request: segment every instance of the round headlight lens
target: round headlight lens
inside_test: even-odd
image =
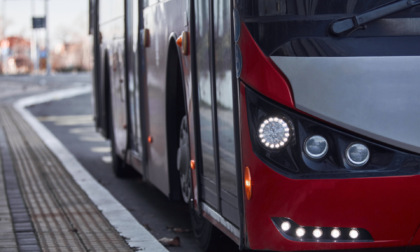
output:
[[[262,122],[259,129],[259,137],[262,144],[266,147],[270,149],[278,149],[282,147],[289,141],[290,133],[290,129],[288,124],[284,120],[277,117],[270,117]]]
[[[323,137],[318,135],[314,135],[306,139],[305,143],[304,144],[304,151],[306,155],[313,159],[320,159],[324,157],[328,151],[328,144],[327,140]]]
[[[350,165],[355,166],[361,166],[365,165],[368,161],[370,156],[370,152],[367,146],[364,145],[359,143],[354,143],[356,144],[352,144],[347,148],[346,153],[346,158]]]

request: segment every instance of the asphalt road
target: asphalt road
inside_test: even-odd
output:
[[[171,251],[201,251],[191,229],[188,209],[184,203],[171,201],[164,195],[150,184],[143,182],[140,175],[129,179],[117,179],[113,174],[111,166],[110,147],[109,142],[104,140],[95,130],[93,123],[91,95],[87,94],[71,98],[55,101],[33,106],[29,109],[73,154],[79,161],[100,183],[110,191],[113,196],[125,206],[140,223],[144,226],[158,239],[179,237],[181,242],[179,247],[167,247]],[[236,245],[226,237],[221,236],[218,242],[220,246],[218,251],[238,251]],[[74,79],[70,76],[60,81],[74,83]],[[90,81],[87,77],[86,81]]]

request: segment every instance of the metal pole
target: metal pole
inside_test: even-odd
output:
[[[4,20],[6,20],[5,16],[6,12],[6,5],[5,0],[2,0],[2,7],[1,5],[2,11],[2,32],[1,36],[2,35],[1,39],[4,39],[5,37],[5,29],[6,23],[5,25],[6,21]]]
[[[45,38],[45,43],[46,61],[46,74],[49,75],[51,71],[49,49],[49,34],[48,15],[48,0],[45,0]]]
[[[2,11],[2,27],[1,40],[5,39],[6,17],[5,19],[6,9],[6,1],[4,0],[2,0],[2,7],[1,5]],[[1,60],[0,64],[3,69],[0,69],[0,73],[4,74],[3,71],[4,68],[5,70],[6,60],[6,55],[4,55],[3,50],[3,48],[0,48],[0,60]]]
[[[32,26],[32,32],[31,51],[31,59],[33,63],[34,68],[33,69],[33,73],[38,74],[39,66],[38,54],[37,37],[37,33],[36,29]],[[34,1],[36,0],[31,0],[31,4],[32,18],[34,18],[35,14],[35,5]]]
[[[1,37],[0,39],[1,41],[4,37],[4,18],[5,20],[4,16],[5,12],[4,8],[5,10],[4,5],[4,0],[2,0],[1,3],[1,7],[2,11],[1,16]]]

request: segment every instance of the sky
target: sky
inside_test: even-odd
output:
[[[76,41],[84,37],[88,36],[88,0],[48,0],[48,16],[47,20],[49,29],[50,49],[59,43]],[[43,17],[45,14],[45,0],[0,0],[0,39],[3,36],[22,36],[29,39],[32,37],[32,16],[37,17]],[[45,36],[45,29],[38,29],[35,35],[42,44]],[[4,27],[4,34],[1,34],[1,27]]]

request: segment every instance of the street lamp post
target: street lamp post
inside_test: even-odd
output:
[[[49,30],[48,19],[48,9],[49,11],[48,4],[48,0],[45,0],[45,43],[46,61],[46,74],[49,75],[50,75],[51,69],[50,62],[49,43]]]
[[[32,32],[31,51],[31,59],[34,65],[34,69],[33,70],[35,74],[37,74],[39,69],[38,49],[37,42],[37,31],[33,23],[33,19],[35,15],[35,5],[34,1],[36,0],[31,0],[32,22]]]
[[[5,37],[5,27],[6,23],[5,25],[6,19],[5,20],[6,6],[6,0],[2,0],[2,3],[1,7],[2,11],[1,16],[2,24],[2,28],[1,39],[4,39]]]
[[[5,16],[6,2],[7,1],[3,0],[2,1],[1,10],[2,8],[1,19],[2,23],[1,29],[2,29],[1,33],[1,37],[0,41],[5,39]],[[6,62],[6,57],[3,50],[4,50],[0,45],[0,66],[3,68],[4,68]],[[3,71],[3,69],[1,69],[0,68],[0,73],[4,72]]]

